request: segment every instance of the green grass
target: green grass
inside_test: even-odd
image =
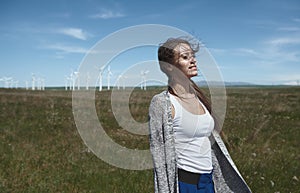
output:
[[[99,192],[103,193],[118,192],[153,192],[153,176],[151,170],[135,171],[120,169],[105,163],[88,150],[81,139],[77,131],[72,112],[72,105],[71,92],[60,90],[33,91],[0,89],[0,192],[21,192],[36,193],[49,192]],[[255,192],[272,193],[276,192],[285,193],[293,193],[300,192],[300,154],[299,150],[300,124],[300,87],[294,87],[251,87],[249,88],[227,88],[227,111],[223,129],[225,134],[224,139],[236,164],[251,188]],[[110,137],[123,146],[130,148],[149,149],[148,137],[135,135],[127,132],[120,128],[112,112],[110,104],[110,92],[105,91],[96,94],[96,107],[99,120]],[[150,89],[146,91],[135,90],[131,95],[129,104],[132,116],[138,121],[146,123],[149,103],[153,95],[161,91],[161,89]]]

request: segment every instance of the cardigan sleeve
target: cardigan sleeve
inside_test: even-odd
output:
[[[172,187],[174,188],[170,183],[168,167],[168,157],[166,151],[166,146],[165,141],[166,143],[165,135],[164,126],[165,128],[164,121],[164,104],[160,97],[154,96],[151,102],[149,109],[149,119],[150,141],[150,152],[151,150],[154,166],[154,187],[155,193],[160,193],[173,192]]]

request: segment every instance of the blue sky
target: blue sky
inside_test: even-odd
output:
[[[187,1],[164,1],[154,0],[150,1],[130,0],[126,1],[66,0],[26,0],[1,0],[0,5],[0,77],[10,77],[19,82],[18,86],[24,86],[26,81],[30,82],[32,73],[37,77],[45,79],[46,86],[63,86],[65,82],[65,77],[78,68],[85,55],[99,40],[120,29],[141,24],[161,24],[178,28],[198,37],[211,52],[219,67],[225,81],[237,81],[264,84],[296,84],[300,77],[300,0],[261,0],[245,1],[241,0],[221,1],[211,0]],[[112,83],[118,76],[119,71],[112,66]],[[155,54],[143,53],[144,59],[155,59]],[[0,81],[0,87],[4,87],[4,82]]]

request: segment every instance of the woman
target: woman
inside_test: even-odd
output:
[[[238,192],[242,193],[251,191],[238,171],[230,157],[217,131],[218,124],[212,116],[210,104],[196,84],[190,79],[198,75],[197,66],[195,55],[199,48],[199,43],[194,44],[186,38],[170,38],[158,48],[158,57],[161,70],[168,76],[168,90],[154,96],[151,102],[149,110],[150,144],[154,165],[154,176],[155,192],[160,193],[191,193]]]

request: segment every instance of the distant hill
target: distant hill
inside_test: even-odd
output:
[[[255,84],[247,82],[228,82],[224,81],[226,82],[213,81],[209,81],[209,85],[216,85],[214,86],[223,85],[223,83],[226,87],[229,86],[255,86],[258,84]],[[208,82],[204,81],[195,82],[198,84],[196,85],[203,86],[208,86]]]

